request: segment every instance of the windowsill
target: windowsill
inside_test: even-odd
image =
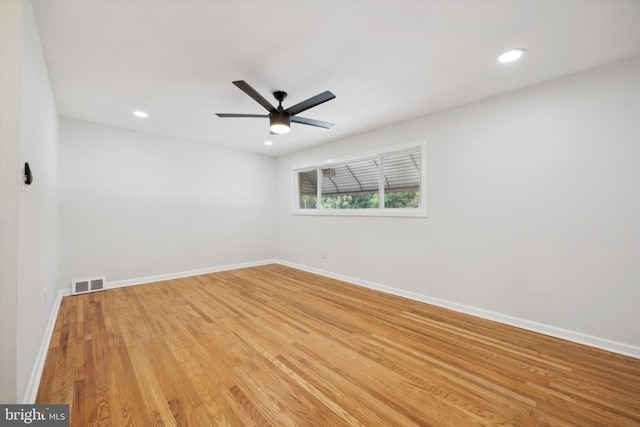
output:
[[[301,209],[294,209],[292,212],[293,215],[311,216],[343,216],[388,217],[419,217],[426,218],[427,214],[426,209],[416,208],[418,209],[410,208],[408,209],[321,209],[309,209],[305,210]]]

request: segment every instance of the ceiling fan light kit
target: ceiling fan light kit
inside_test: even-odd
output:
[[[291,122],[296,123],[325,128],[330,129],[334,124],[317,120],[300,117],[297,114],[335,98],[335,95],[329,91],[326,91],[286,109],[282,108],[282,101],[287,98],[287,93],[282,91],[277,91],[273,92],[273,96],[279,103],[277,108],[272,105],[252,87],[243,80],[232,82],[236,86],[265,108],[269,113],[268,115],[246,114],[236,114],[216,113],[217,116],[223,118],[264,118],[268,117],[270,121],[270,131],[274,134],[285,134],[289,132]]]
[[[290,130],[291,117],[283,111],[278,111],[271,114],[270,117],[270,131],[275,134],[287,134]]]

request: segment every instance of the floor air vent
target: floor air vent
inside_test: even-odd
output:
[[[74,295],[88,293],[92,292],[101,291],[105,289],[105,280],[104,276],[99,278],[95,278],[83,280],[77,280],[73,281],[72,286],[72,294]]]

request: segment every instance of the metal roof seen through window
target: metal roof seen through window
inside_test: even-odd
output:
[[[384,182],[384,188],[386,192],[411,192],[420,190],[420,152],[415,152],[390,155],[385,157],[354,161],[343,164],[331,165],[320,168],[322,196],[351,195],[377,193],[379,188],[380,169],[382,161],[382,178]],[[301,195],[316,195],[318,175],[317,169],[299,172],[299,186]]]

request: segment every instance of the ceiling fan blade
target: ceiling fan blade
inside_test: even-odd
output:
[[[325,122],[317,120],[311,119],[296,116],[292,116],[294,117],[291,117],[291,122],[309,125],[329,129],[333,127],[334,125],[333,123]]]
[[[286,109],[285,112],[289,113],[292,116],[308,109],[316,106],[323,103],[335,98],[335,95],[329,91],[326,91],[322,93],[299,103]]]
[[[231,114],[217,113],[215,114],[219,117],[226,118],[240,117],[245,118],[267,118],[270,116],[268,115],[247,114]]]
[[[239,81],[235,81],[232,83],[244,92],[265,108],[267,111],[271,112],[276,111],[275,107],[271,105],[268,101],[246,82],[241,80]]]

